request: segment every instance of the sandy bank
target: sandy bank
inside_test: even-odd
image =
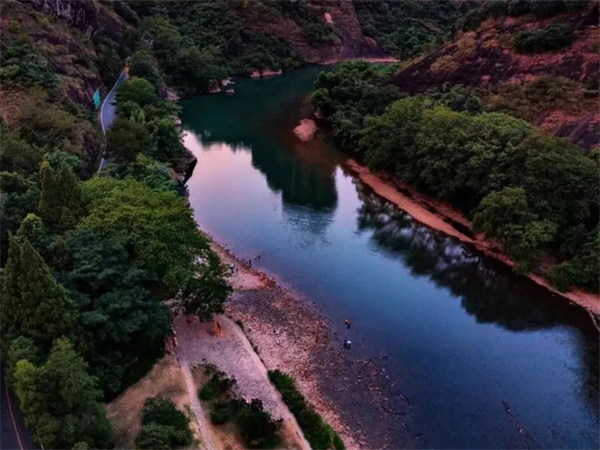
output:
[[[517,264],[506,254],[501,251],[497,243],[484,239],[482,235],[469,236],[452,224],[455,223],[472,231],[472,224],[467,218],[447,203],[427,196],[418,192],[401,182],[387,175],[376,174],[350,158],[342,165],[353,173],[376,193],[396,205],[418,221],[430,227],[440,231],[463,242],[473,245],[487,256],[494,258],[512,267]],[[538,284],[563,297],[585,308],[596,315],[600,315],[600,296],[578,289],[567,292],[561,292],[553,288],[547,280],[540,274],[528,274],[529,278]]]

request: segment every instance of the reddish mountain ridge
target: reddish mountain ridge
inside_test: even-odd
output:
[[[586,91],[586,84],[597,83],[600,66],[600,48],[599,3],[593,3],[586,11],[574,14],[565,14],[541,20],[532,16],[508,17],[484,22],[480,28],[474,31],[457,34],[456,39],[433,52],[408,63],[389,81],[405,91],[412,93],[419,93],[446,83],[460,84],[476,88],[481,92],[484,100],[494,101],[493,95],[498,95],[498,86],[507,93],[519,86],[524,89],[541,78],[557,80],[570,88],[564,95],[571,96],[570,101],[548,101],[547,106],[533,116],[521,114],[522,118],[529,120],[550,134],[569,138],[575,143],[588,150],[600,143],[600,103],[596,86],[594,91]],[[521,54],[513,46],[513,36],[521,31],[545,27],[554,22],[573,25],[576,41],[570,46],[557,51],[534,54]]]

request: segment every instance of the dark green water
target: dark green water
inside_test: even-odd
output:
[[[452,448],[598,448],[598,334],[587,313],[462,244],[415,222],[412,218],[380,198],[339,167],[342,156],[320,135],[310,144],[301,144],[290,134],[319,69],[311,68],[271,79],[239,80],[235,96],[204,96],[182,102],[186,144],[199,159],[189,185],[190,201],[200,226],[239,255],[247,258],[262,255],[256,264],[310,297],[337,323],[349,317],[354,321],[349,334],[354,343],[350,356],[372,357],[387,370],[393,402],[410,403],[409,425],[390,429],[389,448],[396,448],[409,441],[419,447]]]

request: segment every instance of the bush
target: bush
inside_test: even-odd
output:
[[[237,414],[236,422],[240,429],[241,435],[245,442],[248,448],[263,449],[275,447],[280,441],[279,433],[283,422],[282,419],[274,421],[272,417],[264,408],[262,402],[258,399],[253,399],[251,403],[243,402]]]
[[[268,372],[270,380],[280,392],[284,401],[296,418],[312,448],[317,449],[345,449],[344,444],[340,436],[331,426],[324,422],[320,415],[315,411],[314,407],[307,402],[304,397],[297,389],[293,377],[278,370]]]
[[[172,426],[178,429],[187,427],[189,420],[184,413],[178,410],[172,400],[166,397],[157,396],[148,398],[145,402],[142,411],[142,424],[155,423],[167,426]]]
[[[513,43],[518,51],[522,53],[538,53],[557,50],[570,45],[574,42],[575,38],[574,32],[572,26],[561,24],[553,24],[545,29],[531,30],[520,32],[513,38]]]
[[[167,449],[183,447],[189,445],[192,441],[192,436],[189,426],[189,418],[182,412],[177,409],[172,400],[166,397],[149,397],[145,402],[142,411],[142,422],[143,426],[142,430],[138,435],[135,442],[136,448],[145,449]]]
[[[229,378],[225,372],[217,370],[214,366],[207,366],[205,370],[207,373],[212,374],[208,382],[199,390],[198,395],[201,400],[208,401],[224,395],[228,394],[233,387],[237,384],[235,378]]]
[[[218,425],[230,422],[234,419],[238,410],[237,403],[230,400],[231,401],[216,401],[211,404],[210,416],[213,423]]]

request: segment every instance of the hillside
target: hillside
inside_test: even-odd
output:
[[[575,143],[587,150],[600,143],[600,124],[598,86],[598,75],[600,67],[598,3],[593,2],[580,11],[555,14],[545,17],[532,14],[513,16],[489,17],[476,29],[458,32],[453,41],[426,55],[406,63],[390,82],[409,94],[421,93],[444,84],[459,84],[473,88],[481,95],[485,106],[494,111],[502,111],[534,123],[547,133],[562,137],[568,137]],[[559,49],[519,45],[518,36],[525,37],[543,33],[550,29],[557,34],[563,34],[568,41]],[[549,42],[552,36],[548,35],[544,38]]]

